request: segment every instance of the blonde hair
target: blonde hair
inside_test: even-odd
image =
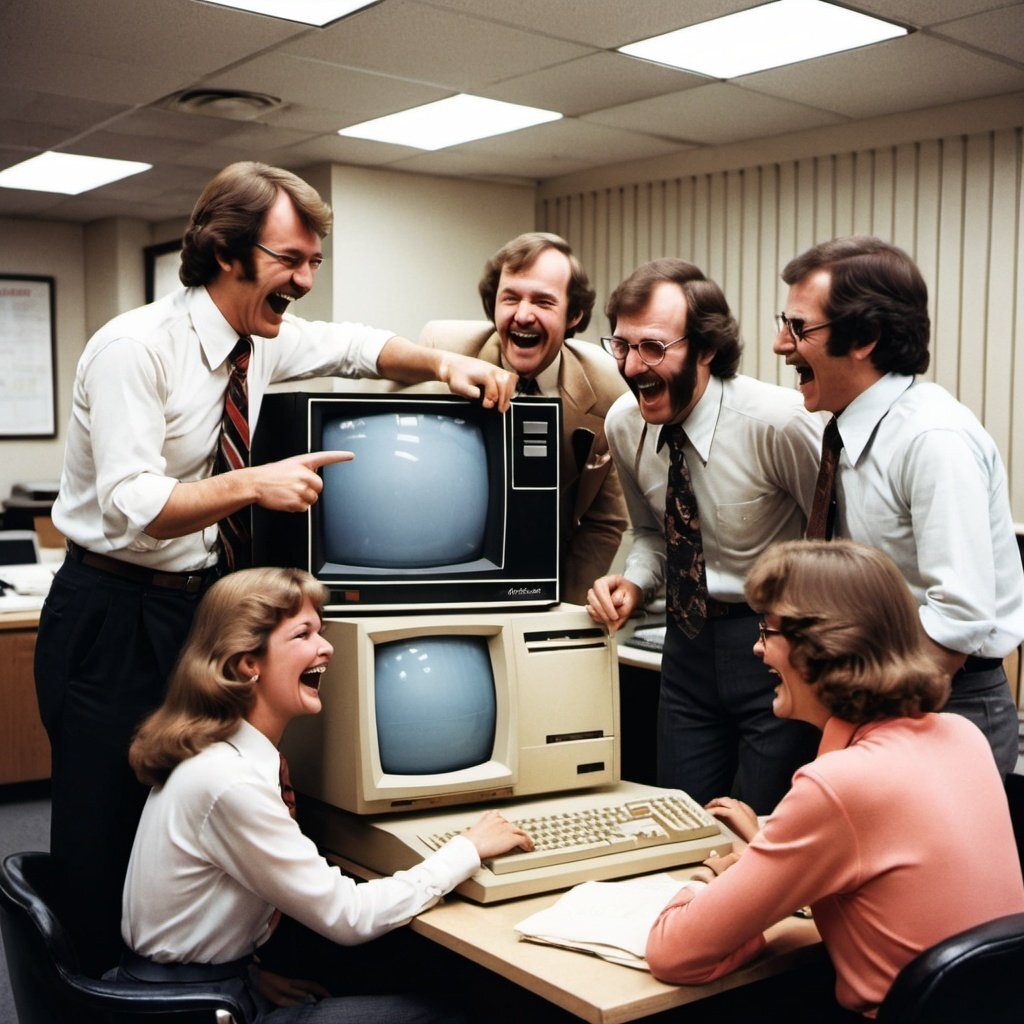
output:
[[[916,602],[894,563],[880,551],[851,541],[792,541],[774,545],[757,560],[746,579],[745,591],[748,603],[754,608],[781,617],[780,629],[790,642],[790,662],[816,690],[818,698],[832,714],[858,725],[884,717],[916,716],[942,708],[949,695],[949,679],[926,650]]]
[[[239,663],[245,654],[264,655],[270,634],[283,619],[298,613],[307,598],[321,615],[326,591],[310,574],[294,569],[260,568],[234,572],[215,583],[200,602],[190,631],[171,676],[163,703],[138,727],[129,751],[129,760],[134,773],[145,785],[161,785],[178,764],[231,734],[252,707],[256,682],[241,671]]]

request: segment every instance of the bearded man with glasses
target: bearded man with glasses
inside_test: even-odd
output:
[[[933,655],[953,681],[946,709],[968,717],[986,734],[1001,772],[1012,772],[1018,757],[1018,720],[1002,661],[1024,639],[1024,575],[1015,537],[1004,465],[996,444],[972,412],[941,387],[922,378],[929,365],[930,326],[927,287],[916,265],[903,250],[872,236],[850,236],[821,243],[789,262],[781,276],[790,288],[774,348],[795,369],[807,409],[834,414],[825,436],[835,435],[833,495],[834,525],[823,537],[842,536],[876,547],[893,559],[910,586]]]
[[[659,785],[683,789],[702,803],[733,789],[760,813],[769,813],[788,788],[793,771],[815,756],[819,737],[807,723],[782,721],[772,714],[773,684],[769,673],[753,655],[759,620],[742,598],[746,572],[773,542],[801,537],[814,494],[823,423],[802,409],[798,393],[736,374],[741,351],[738,327],[720,287],[689,262],[662,258],[642,265],[614,291],[606,307],[612,334],[602,340],[631,391],[613,404],[606,419],[606,432],[632,520],[634,541],[622,574],[596,579],[587,597],[591,618],[616,630],[667,583],[667,619],[658,714],[657,759]]]

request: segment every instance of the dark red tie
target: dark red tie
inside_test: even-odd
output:
[[[280,753],[279,783],[282,799],[288,809],[290,815],[293,819],[296,818],[296,803],[295,790],[291,784],[288,763],[284,755]]]
[[[691,638],[698,634],[706,623],[708,593],[698,507],[684,453],[685,433],[680,425],[666,429],[664,436],[670,447],[670,465],[666,497],[665,530],[667,548],[666,593],[668,611],[685,635]]]
[[[806,539],[817,540],[831,540],[834,532],[836,512],[836,496],[835,483],[839,455],[843,445],[836,418],[832,416],[823,434],[821,459],[810,513],[805,534]]]
[[[248,416],[248,388],[247,375],[252,349],[252,338],[243,335],[237,342],[228,357],[231,368],[225,399],[219,443],[214,466],[214,473],[226,472],[246,467],[250,465],[250,438]],[[218,524],[221,544],[221,568],[228,572],[249,567],[252,561],[251,548],[251,508],[246,506],[220,520]]]

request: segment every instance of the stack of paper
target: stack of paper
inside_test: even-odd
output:
[[[523,939],[585,952],[613,962],[639,969],[648,969],[645,953],[648,934],[661,911],[685,884],[663,873],[612,882],[585,882],[568,891],[552,906],[518,923],[515,928]]]

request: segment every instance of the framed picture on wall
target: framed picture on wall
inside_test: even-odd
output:
[[[52,276],[0,275],[0,389],[0,438],[23,439],[56,437],[55,281]]]
[[[181,239],[149,246],[144,249],[145,265],[145,288],[146,302],[150,303],[168,294],[181,286],[178,271],[180,264]]]

